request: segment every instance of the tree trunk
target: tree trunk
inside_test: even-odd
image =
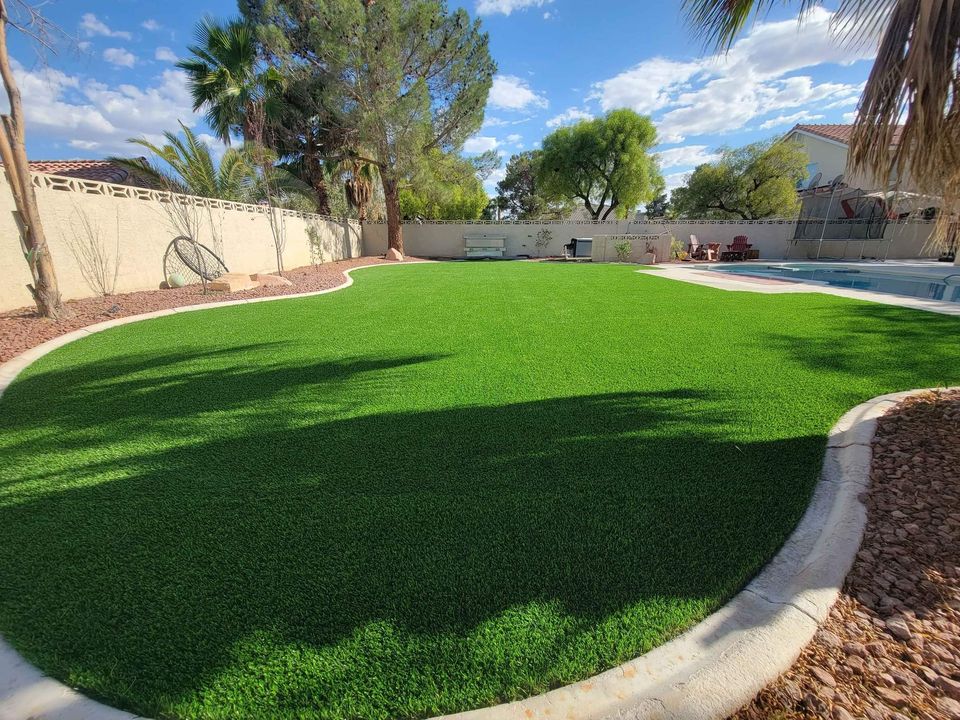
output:
[[[385,199],[387,222],[388,247],[395,249],[402,254],[404,253],[398,184],[395,179],[388,178],[381,167],[381,176]]]
[[[63,315],[63,307],[52,258],[47,244],[31,179],[25,148],[24,122],[20,93],[10,66],[6,40],[6,29],[8,18],[5,0],[0,0],[0,70],[10,107],[10,115],[2,115],[2,126],[0,130],[0,157],[15,203],[22,247],[33,278],[33,284],[28,286],[40,315],[56,320]]]
[[[328,192],[322,164],[311,131],[307,131],[306,150],[304,154],[304,162],[307,175],[316,197],[317,209],[319,214],[327,215],[331,214]]]

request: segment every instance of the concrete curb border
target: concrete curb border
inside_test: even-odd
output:
[[[831,610],[859,548],[867,516],[859,495],[868,487],[875,420],[904,399],[925,389],[878,396],[845,413],[830,432],[821,476],[805,515],[779,552],[743,590],[721,608],[682,635],[637,658],[591,678],[528,699],[444,717],[460,720],[524,720],[565,717],[569,720],[634,719],[714,720],[725,717],[747,703],[764,687],[791,666]],[[41,673],[0,638],[0,720],[135,720],[139,717],[94,701]],[[353,282],[350,272],[379,264],[347,269],[345,283],[322,291],[188,306],[108,321],[60,336],[25,352],[0,366],[0,395],[23,369],[50,351],[82,337],[119,325],[188,311],[325,294],[349,287]]]

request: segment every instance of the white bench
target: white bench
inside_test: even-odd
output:
[[[464,252],[465,257],[471,258],[488,257],[503,257],[505,253],[505,248],[506,236],[476,236],[464,235],[464,242],[465,247]]]

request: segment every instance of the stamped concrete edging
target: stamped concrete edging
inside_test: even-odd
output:
[[[529,720],[533,718],[565,718],[569,720],[632,719],[716,720],[735,712],[792,665],[830,611],[859,548],[866,521],[866,509],[858,497],[868,486],[876,419],[905,398],[923,389],[880,396],[861,404],[846,413],[830,431],[821,477],[805,515],[779,552],[743,590],[721,608],[678,637],[633,660],[583,681],[520,701],[446,716],[458,720]],[[139,716],[105,706],[42,674],[0,638],[0,720],[133,720]],[[47,353],[74,340],[118,325],[194,310],[319,295],[351,286],[350,272],[378,264],[347,269],[345,283],[317,292],[194,305],[108,321],[60,336],[27,351],[0,366],[0,395],[24,368]]]

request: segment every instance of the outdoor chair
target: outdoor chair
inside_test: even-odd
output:
[[[753,245],[747,242],[748,238],[744,235],[739,235],[734,238],[733,243],[727,245],[727,250],[722,253],[720,259],[723,261],[741,261],[746,259],[749,251]]]
[[[707,260],[707,248],[703,245],[700,244],[696,235],[691,234],[687,252],[690,260]]]
[[[720,258],[721,243],[708,243],[706,252],[708,261],[716,261]]]

